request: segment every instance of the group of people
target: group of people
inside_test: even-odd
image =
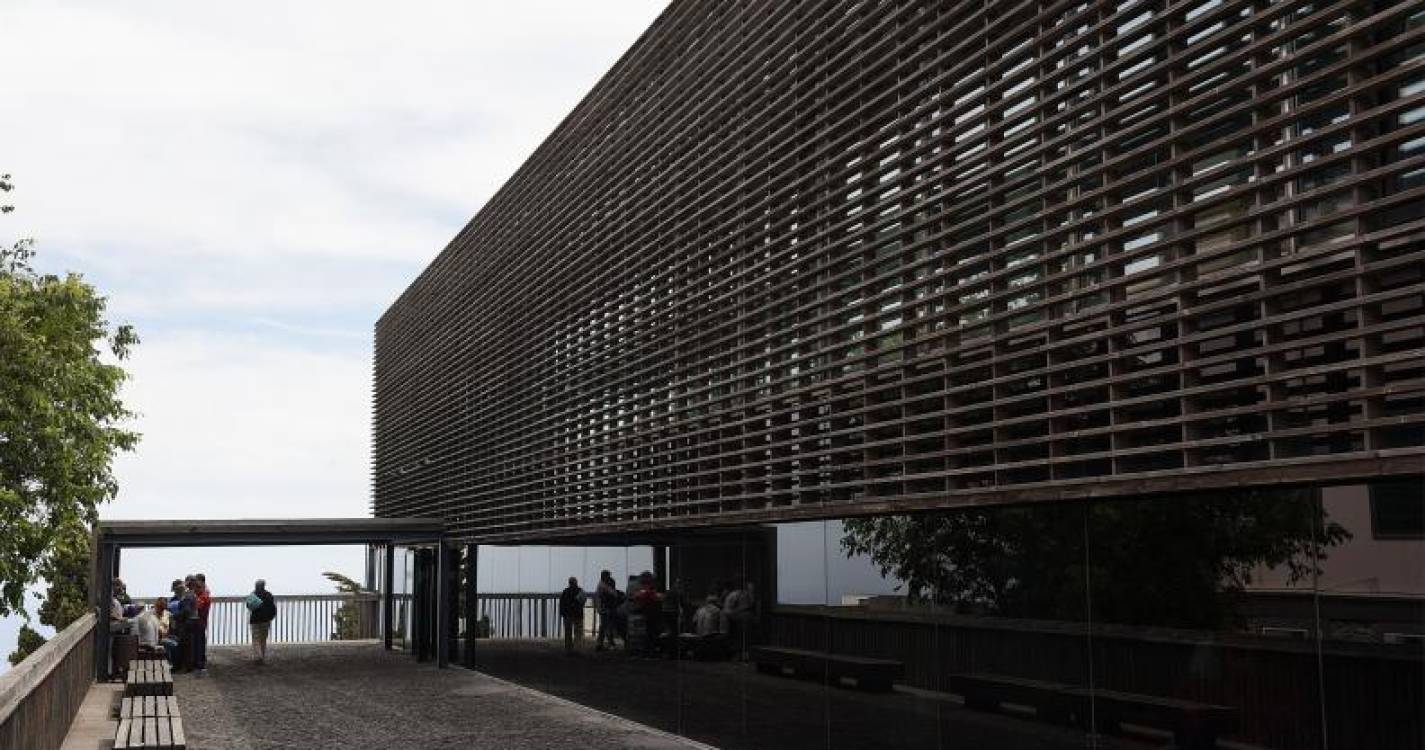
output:
[[[194,672],[199,678],[207,675],[207,637],[212,598],[205,574],[196,573],[171,581],[171,597],[157,597],[147,605],[131,600],[123,580],[114,578],[109,620],[111,633],[136,636],[138,652],[162,656],[168,660],[175,672]],[[253,660],[259,664],[265,663],[271,624],[277,613],[274,597],[266,590],[266,582],[260,578],[244,602],[248,610]]]
[[[610,571],[604,570],[592,596],[599,617],[595,651],[616,648],[621,639],[626,650],[641,655],[676,653],[685,644],[698,655],[740,655],[746,643],[751,640],[760,617],[760,603],[753,581],[714,581],[700,606],[694,608],[678,582],[664,592],[659,590],[655,576],[647,571],[629,578],[625,591],[620,591]],[[589,595],[580,588],[577,578],[571,577],[559,600],[559,612],[562,619],[565,651],[572,654],[580,648],[584,631],[584,611]]]

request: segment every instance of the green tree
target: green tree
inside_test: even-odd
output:
[[[357,595],[372,593],[344,574],[328,571],[322,575],[335,584],[339,594],[347,595],[350,599],[343,603],[333,614],[334,631],[331,636],[332,640],[355,640],[363,637],[361,617],[355,601]]]
[[[23,624],[19,630],[17,648],[8,656],[8,660],[11,665],[17,665],[25,658],[36,650],[46,642],[45,638],[27,624]]]
[[[1327,549],[1349,538],[1349,531],[1328,519],[1318,504],[1296,492],[1241,492],[1201,497],[1031,505],[846,520],[841,546],[848,555],[867,554],[885,574],[899,579],[910,600],[951,607],[959,611],[1014,617],[1082,620],[1090,600],[1095,621],[1214,629],[1234,622],[1232,596],[1251,584],[1254,572],[1264,567],[1283,570],[1291,583],[1300,582],[1318,571]]]
[[[23,593],[42,577],[50,584],[40,611],[41,622],[61,629],[84,613],[89,562],[88,539],[100,505],[114,498],[118,487],[110,469],[113,456],[136,445],[139,435],[123,427],[131,417],[118,395],[127,375],[120,364],[139,341],[131,326],[112,326],[106,319],[106,300],[78,274],[45,275],[33,269],[34,241],[24,238],[0,249],[0,530],[0,617],[25,612]],[[44,640],[31,629],[16,653],[22,657]],[[0,177],[0,194],[14,189],[8,174]]]

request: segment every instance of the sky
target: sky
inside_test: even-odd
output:
[[[0,5],[0,172],[14,175],[16,211],[0,219],[0,241],[35,237],[42,271],[79,271],[108,296],[111,321],[135,324],[143,341],[130,361],[124,396],[143,442],[115,463],[120,496],[100,512],[107,519],[369,516],[369,435],[372,333],[375,320],[663,10],[664,0],[415,3],[392,15],[389,2],[310,2],[263,6],[182,3],[34,2],[8,0]],[[133,595],[160,594],[173,577],[202,570],[218,594],[243,594],[259,576],[278,594],[329,592],[325,569],[361,578],[364,551],[353,547],[125,551],[121,570]],[[873,592],[887,587],[864,565],[826,554],[821,540],[840,535],[816,525],[781,530],[788,569],[832,570],[851,590]],[[783,601],[816,602],[828,597],[826,579],[779,576]],[[563,569],[543,548],[523,552],[508,581],[486,581],[491,590],[522,587],[538,562]],[[0,619],[0,655],[9,652],[19,623]],[[620,564],[594,553],[578,560],[580,569]]]
[[[664,0],[457,2],[386,3],[352,1],[263,4],[5,1],[0,7],[0,172],[14,175],[16,211],[0,219],[0,241],[36,237],[42,271],[79,271],[109,297],[110,320],[135,324],[141,337],[124,393],[143,443],[115,464],[120,496],[100,511],[103,518],[319,517],[369,515],[370,346],[374,321],[662,11]],[[356,548],[126,552],[123,571],[134,593],[157,592],[176,573],[203,569],[220,593],[244,593],[256,574],[284,593],[327,591],[321,571],[332,567],[359,576],[363,557]],[[8,654],[17,624],[0,621],[0,649]]]

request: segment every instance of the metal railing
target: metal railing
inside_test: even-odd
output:
[[[97,619],[92,612],[74,622],[6,673],[0,676],[0,748],[32,748],[36,750],[50,750],[60,747],[93,679],[94,639],[92,635]]]
[[[268,641],[276,643],[322,642],[336,640],[372,639],[381,637],[380,612],[380,596],[376,594],[329,594],[325,595],[282,595],[274,597],[278,614],[271,627]],[[245,604],[245,596],[212,597],[208,626],[208,642],[210,646],[250,644],[249,611]],[[353,617],[346,633],[338,633],[337,612],[348,606]],[[151,597],[135,601],[153,601]]]
[[[348,639],[375,639],[381,637],[381,595],[373,594],[281,595],[274,597],[279,614],[272,624],[269,640],[274,643],[319,642]],[[489,619],[489,637],[507,639],[560,638],[561,632],[557,593],[497,593],[477,595],[479,617]],[[209,612],[208,641],[210,646],[250,644],[249,614],[242,596],[213,597]],[[394,629],[398,639],[410,631],[414,598],[409,594],[394,594],[393,599]],[[337,638],[337,613],[344,605],[352,608],[352,622],[347,633]],[[592,635],[597,629],[597,613],[589,602],[585,608],[585,631]],[[151,597],[135,601],[153,601]]]
[[[562,637],[562,627],[558,610],[559,593],[495,593],[477,595],[477,611],[480,618],[489,620],[489,633],[482,636],[499,639],[545,639]],[[584,604],[583,629],[586,635],[593,636],[598,632],[598,613],[591,596]]]
[[[502,594],[478,594],[477,599],[477,611],[482,621],[488,617],[490,631],[487,637],[513,639],[544,638],[559,637],[561,632],[558,611],[558,594],[506,593]]]

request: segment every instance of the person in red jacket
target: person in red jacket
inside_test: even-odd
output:
[[[195,583],[195,592],[197,615],[194,622],[193,642],[194,666],[197,670],[197,676],[202,677],[207,675],[207,656],[206,652],[208,619],[211,605],[211,596],[204,573],[198,573],[193,576]]]

